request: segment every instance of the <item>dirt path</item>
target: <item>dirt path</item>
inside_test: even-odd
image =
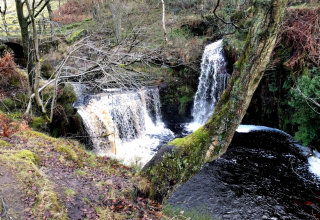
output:
[[[133,192],[133,187],[132,178],[135,174],[133,169],[120,164],[115,160],[105,157],[97,157],[87,152],[74,141],[51,138],[40,133],[28,131],[24,133],[16,134],[4,140],[11,145],[13,150],[27,150],[33,152],[35,158],[38,158],[37,166],[41,173],[57,196],[57,202],[66,211],[68,218],[74,220],[85,219],[158,219],[162,216],[161,212],[161,206],[147,199],[137,197]],[[1,178],[4,183],[5,180],[10,187],[5,188],[6,192],[16,196],[21,195],[21,190],[12,178],[9,171],[4,169],[1,173],[5,173],[5,178]],[[45,208],[41,210],[41,218],[46,219],[52,217],[52,211]],[[17,209],[16,213],[23,217],[23,209],[18,209],[19,206],[23,207],[23,203],[16,202],[13,210]],[[38,217],[33,210],[33,215],[29,216],[32,219]],[[35,196],[38,193],[31,194]],[[26,206],[31,203],[25,203]],[[47,207],[44,203],[43,207]],[[16,197],[16,200],[21,198]],[[13,188],[12,185],[17,186]],[[12,204],[8,202],[8,205]]]
[[[16,180],[15,175],[11,169],[7,167],[5,163],[2,161],[0,161],[0,219],[2,220],[13,219],[26,219],[26,217],[24,213],[24,204],[22,201],[22,197],[21,197],[23,189],[23,188],[20,183]]]

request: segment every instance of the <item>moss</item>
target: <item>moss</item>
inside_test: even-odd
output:
[[[172,141],[167,144],[169,145],[182,146],[182,144],[183,144],[185,139],[183,138],[177,138]]]
[[[4,112],[6,112],[11,111],[15,109],[15,102],[13,101],[14,100],[8,97],[7,97],[3,99],[2,100],[0,103],[0,110]]]
[[[93,168],[96,168],[97,166],[97,157],[90,152],[87,152],[89,155],[87,159],[86,158],[87,165]]]
[[[79,30],[74,31],[71,35],[66,38],[66,42],[69,44],[71,44],[75,42],[83,37],[87,34],[87,30],[83,29],[79,29]]]
[[[53,68],[49,62],[47,61],[45,61],[41,63],[41,74],[45,79],[49,79],[51,76],[53,72]]]
[[[193,35],[191,31],[188,27],[181,27],[183,28],[178,28],[171,31],[168,35],[168,37],[169,39],[178,38],[191,39],[189,38],[193,37]]]
[[[63,86],[61,94],[59,94],[58,99],[59,102],[63,104],[73,104],[76,100],[77,99],[76,94],[72,85],[68,83],[67,83]]]
[[[76,153],[72,148],[72,146],[61,144],[63,145],[56,146],[56,150],[65,154],[67,159],[69,159],[75,162],[79,162],[78,157]]]
[[[34,154],[29,150],[22,150],[18,152],[17,152],[16,156],[22,159],[26,159],[24,160],[28,161],[32,163],[35,163],[36,161]]]
[[[211,213],[202,208],[197,208],[193,207],[192,209],[186,209],[182,207],[175,207],[170,204],[166,204],[163,208],[163,214],[169,219],[182,219],[180,220],[187,219],[207,220],[211,220],[212,218]]]
[[[34,197],[35,201],[32,205],[32,212],[36,219],[43,219],[46,211],[49,211],[51,219],[67,219],[67,215],[64,207],[58,202],[56,194],[52,189],[48,181],[42,174],[34,162],[36,159],[34,155],[31,151],[27,150],[23,150],[21,151],[2,151],[0,155],[0,161],[6,166],[10,167],[15,171],[17,180],[23,184],[25,192],[24,193],[30,197]]]
[[[46,130],[47,126],[47,122],[46,119],[45,119],[42,117],[33,117],[31,120],[30,127],[36,130],[42,131],[40,130]]]
[[[85,176],[88,174],[86,172],[80,169],[78,169],[74,172],[78,175],[81,176]]]
[[[67,197],[71,197],[75,195],[76,194],[74,190],[70,188],[67,188],[64,192],[64,193]]]
[[[58,142],[58,139],[51,137],[44,133],[43,133],[36,131],[28,130],[18,134],[17,135],[23,138],[26,138],[30,141],[36,141],[38,142],[34,144],[39,144],[38,138],[39,139],[41,139],[41,141],[46,142],[48,142],[47,141],[52,143],[55,144]]]
[[[172,153],[167,153],[163,156],[163,160],[161,162],[147,170],[147,173],[156,178],[150,178],[152,187],[150,193],[151,197],[156,200],[160,200],[166,199],[167,193],[172,191],[176,187],[179,185],[179,182],[183,182],[200,170],[200,169],[205,158],[205,149],[206,145],[209,141],[209,133],[202,127],[192,134],[185,138],[177,139],[168,144],[174,144],[176,147]],[[161,183],[159,183],[159,179],[161,179]],[[173,184],[176,186],[172,188]],[[168,169],[171,172],[167,172]]]
[[[3,148],[11,148],[15,145],[13,145],[5,141],[0,139],[0,151],[2,147]]]

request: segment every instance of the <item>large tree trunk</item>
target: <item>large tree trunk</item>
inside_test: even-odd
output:
[[[254,2],[254,16],[252,19],[252,26],[249,30],[243,52],[239,60],[235,63],[233,73],[228,88],[224,92],[217,105],[212,116],[207,123],[195,132],[184,138],[178,138],[171,142],[172,148],[167,146],[168,151],[162,157],[149,164],[140,174],[150,182],[149,196],[154,199],[160,201],[167,198],[174,189],[185,182],[198,172],[205,163],[213,160],[221,156],[227,149],[233,137],[235,131],[241,122],[250,103],[252,97],[262,77],[271,56],[281,24],[287,3],[287,0],[258,0]]]

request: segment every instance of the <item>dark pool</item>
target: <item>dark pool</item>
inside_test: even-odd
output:
[[[178,189],[171,197],[168,202],[183,209],[204,209],[212,214],[213,219],[320,219],[320,181],[308,171],[307,157],[302,155],[294,143],[293,139],[280,132],[270,131],[256,131],[248,133],[236,133],[234,138],[228,150],[222,157],[215,161],[206,164],[200,172],[185,184]]]

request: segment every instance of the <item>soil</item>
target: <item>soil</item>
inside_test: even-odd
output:
[[[54,143],[49,140],[45,140],[40,137],[34,137],[23,135],[13,135],[10,138],[1,138],[8,143],[14,144],[14,150],[21,150],[27,149],[35,153],[41,158],[41,162],[38,166],[45,177],[53,188],[57,195],[59,203],[67,209],[69,219],[75,220],[80,219],[160,219],[162,215],[160,211],[162,207],[158,204],[148,199],[137,197],[133,192],[133,187],[132,178],[135,174],[132,168],[127,167],[107,157],[97,157],[90,155],[83,149],[66,140],[64,142],[73,146],[79,160],[72,160],[63,153],[56,150],[58,143]],[[20,196],[23,195],[22,187],[16,182],[12,173],[4,167],[0,165],[0,188],[4,195],[10,195],[10,199],[5,197],[8,206],[16,218],[14,219],[25,219],[23,207],[27,207],[32,208],[26,199],[23,204]],[[94,157],[94,165],[90,165],[88,157]],[[27,214],[30,219],[34,219],[34,216],[28,212]],[[34,198],[29,198],[29,200],[34,200]],[[50,216],[48,213],[48,220]]]
[[[23,202],[22,201],[23,198],[21,197],[22,185],[16,180],[14,172],[9,168],[5,166],[7,165],[2,161],[0,161],[0,214],[0,218],[1,220],[5,220],[14,218],[15,219],[27,219],[25,218],[24,207],[25,207]]]

